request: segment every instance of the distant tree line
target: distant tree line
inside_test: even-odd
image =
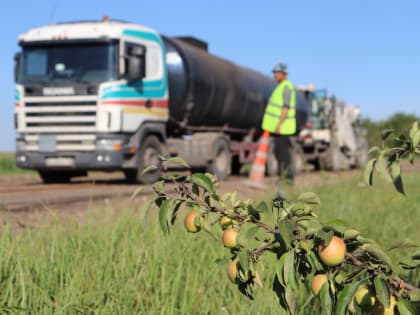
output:
[[[414,121],[418,121],[420,124],[420,117],[415,116],[417,115],[402,113],[396,113],[390,117],[386,120],[377,121],[373,121],[368,118],[362,119],[362,125],[367,131],[367,139],[370,147],[375,146],[381,146],[381,133],[383,130],[390,129],[394,130],[395,135],[405,134],[411,127]],[[392,143],[389,143],[389,146],[392,146]],[[386,141],[392,141],[391,139]]]

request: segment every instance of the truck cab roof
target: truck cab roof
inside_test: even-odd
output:
[[[132,30],[143,31],[151,33],[157,33],[153,29],[143,26],[123,21],[105,19],[101,21],[81,21],[60,23],[34,28],[19,36],[19,43],[24,45],[26,43],[60,40],[79,40],[102,39],[117,39],[121,37],[124,30],[128,29]]]

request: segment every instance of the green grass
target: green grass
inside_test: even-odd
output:
[[[215,264],[215,260],[228,254],[221,244],[202,232],[194,235],[186,233],[182,227],[182,219],[178,222],[169,237],[164,237],[158,228],[157,216],[153,213],[145,219],[141,204],[121,206],[128,209],[90,209],[82,224],[76,221],[50,218],[51,223],[42,217],[38,228],[15,231],[5,224],[0,234],[0,314],[8,311],[28,314],[282,314],[275,298],[270,292],[269,284],[264,290],[258,291],[255,302],[251,302],[241,295],[226,277],[226,264]],[[312,190],[320,195],[323,205],[318,212],[322,219],[328,220],[331,216],[338,216],[387,247],[399,240],[420,240],[419,218],[420,196],[415,192],[420,184],[418,173],[405,176],[408,198],[401,197],[385,184],[381,184],[373,190],[359,184],[359,179],[345,180],[320,186]],[[420,284],[420,273],[404,274],[411,283]],[[316,314],[317,300],[312,300],[306,310],[308,314]],[[299,189],[294,189],[293,193],[299,193]]]
[[[7,175],[21,173],[26,173],[29,171],[21,169],[16,166],[15,159],[15,154],[13,153],[0,153],[0,175]]]

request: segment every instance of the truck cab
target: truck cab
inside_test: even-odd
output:
[[[84,174],[89,170],[124,170],[128,178],[137,179],[141,176],[137,171],[139,164],[158,164],[165,135],[165,124],[168,118],[168,94],[164,47],[161,38],[155,31],[142,26],[105,19],[98,22],[83,22],[56,24],[30,30],[19,37],[20,52],[16,56],[15,122],[17,135],[16,144],[16,162],[19,167],[37,170],[44,182],[68,181],[71,177]],[[138,151],[140,143],[144,144],[148,135],[149,150]]]

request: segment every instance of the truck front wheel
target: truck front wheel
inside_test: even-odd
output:
[[[212,147],[214,152],[212,160],[207,167],[207,171],[212,174],[216,175],[219,180],[224,180],[230,175],[231,171],[231,167],[232,161],[231,154],[228,142],[223,138],[217,138],[213,143]]]
[[[135,183],[150,184],[158,181],[161,175],[162,165],[161,161],[159,156],[163,154],[163,145],[156,136],[152,135],[146,137],[140,146],[140,150],[138,156],[137,169],[131,170],[126,170],[125,173],[126,179],[130,182]],[[146,172],[142,171],[151,166],[155,167]]]

